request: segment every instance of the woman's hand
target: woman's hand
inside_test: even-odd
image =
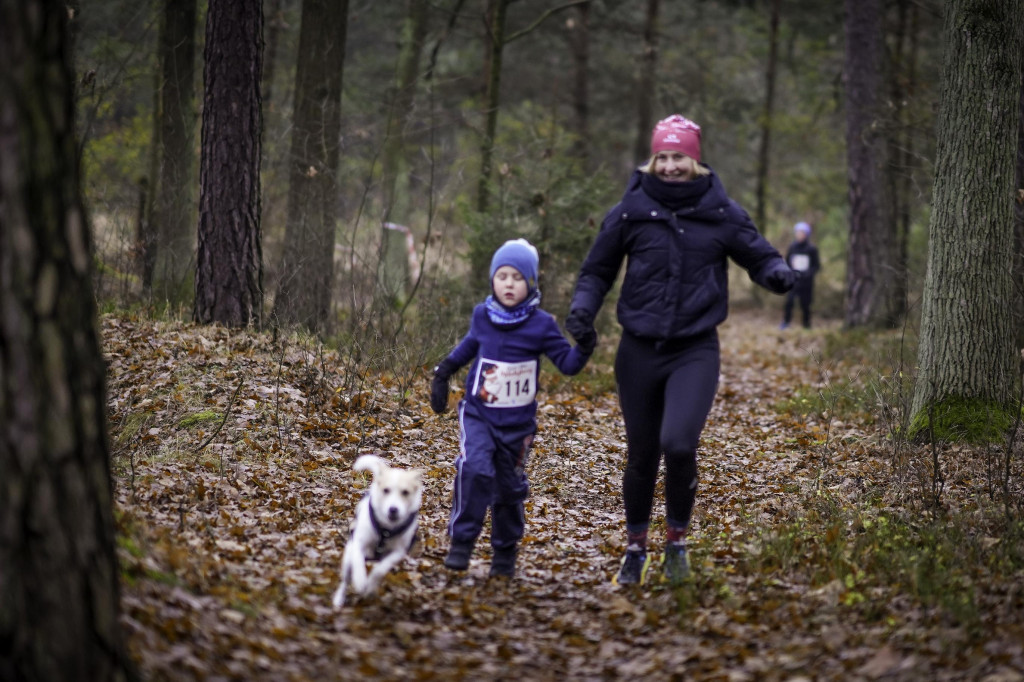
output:
[[[765,285],[773,291],[779,293],[785,293],[792,289],[796,282],[799,274],[787,266],[776,269],[765,278]]]
[[[594,327],[594,318],[592,314],[581,308],[571,310],[565,321],[565,328],[574,339],[582,352],[588,355],[592,353],[596,345],[597,337],[596,331]]]

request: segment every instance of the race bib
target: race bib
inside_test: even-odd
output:
[[[810,269],[810,257],[806,254],[792,254],[790,265],[794,271],[804,272]]]
[[[512,363],[481,358],[478,365],[473,392],[485,406],[497,408],[510,408],[528,405],[534,401],[536,392],[537,360]]]

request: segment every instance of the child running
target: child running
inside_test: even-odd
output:
[[[489,576],[514,577],[518,545],[525,528],[524,501],[530,492],[526,474],[527,457],[536,431],[536,398],[540,355],[546,355],[562,374],[574,375],[582,370],[596,346],[596,332],[578,340],[574,348],[563,335],[553,317],[539,307],[541,296],[537,283],[539,259],[536,248],[523,238],[505,242],[495,253],[490,264],[491,294],[473,309],[468,334],[435,369],[431,389],[431,408],[439,414],[447,410],[451,375],[472,361],[467,376],[465,398],[458,403],[461,451],[457,459],[449,530],[450,548],[444,566],[455,571],[466,570],[489,508],[491,513],[491,541],[493,553]]]

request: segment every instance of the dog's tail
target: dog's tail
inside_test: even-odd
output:
[[[370,471],[376,476],[386,465],[384,461],[378,455],[366,454],[357,458],[353,466],[354,471]]]

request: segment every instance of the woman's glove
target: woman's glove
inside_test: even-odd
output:
[[[594,319],[592,314],[581,308],[570,310],[565,322],[565,328],[575,340],[581,352],[587,355],[592,354],[597,342],[597,335],[594,326]]]
[[[430,400],[431,409],[437,414],[442,414],[448,409],[449,387],[449,376],[445,375],[438,371],[441,367],[439,366],[434,369],[434,375],[431,383]]]
[[[579,344],[584,339],[597,336],[594,327],[594,316],[589,312],[581,308],[577,308],[570,311],[565,322],[565,328]]]
[[[577,347],[582,354],[588,356],[592,355],[596,346],[597,340],[597,333],[592,329],[588,332],[578,337],[575,337],[577,342]]]
[[[780,267],[772,272],[766,277],[765,282],[768,288],[777,293],[784,293],[792,289],[797,279],[797,273],[788,267]]]

